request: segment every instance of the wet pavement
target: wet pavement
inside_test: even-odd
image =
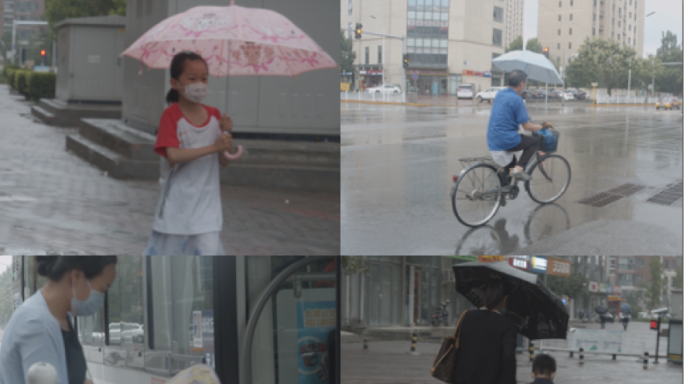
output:
[[[605,254],[637,255],[650,254],[682,255],[682,211],[681,188],[678,193],[679,199],[669,206],[646,201],[682,179],[682,120],[680,111],[656,111],[651,107],[618,107],[586,108],[577,103],[571,106],[545,108],[543,104],[528,105],[528,111],[534,122],[550,121],[561,134],[557,153],[568,159],[573,175],[568,191],[554,204],[541,206],[531,200],[523,188],[516,200],[509,200],[486,226],[474,229],[462,225],[453,214],[449,193],[453,184],[452,177],[462,169],[459,158],[488,155],[485,137],[490,110],[488,106],[449,108],[433,108],[343,103],[341,107],[342,125],[342,254],[410,255],[471,254]],[[579,204],[580,200],[629,183],[638,186],[639,191],[602,207]]]
[[[54,127],[34,122],[30,114],[30,104],[9,93],[7,85],[0,85],[0,221],[0,254],[83,253],[100,254],[141,254],[145,248],[151,229],[158,192],[158,183],[154,181],[126,181],[105,177],[102,171],[65,150],[65,136],[75,130]],[[222,198],[224,226],[221,236],[227,254],[255,255],[340,254],[340,234],[339,196],[222,186]]]
[[[410,384],[433,384],[439,382],[428,374],[439,346],[438,342],[417,342],[417,355],[410,355],[410,341],[370,341],[368,350],[364,351],[362,345],[356,337],[343,337],[341,348],[341,381],[345,384]],[[584,364],[580,365],[577,353],[571,359],[568,353],[548,351],[557,361],[557,371],[554,384],[592,383],[651,384],[673,384],[682,382],[682,366],[667,363],[665,359],[659,358],[659,364],[653,364],[654,359],[650,359],[648,368],[644,371],[642,362],[635,357],[619,357],[613,362],[611,355],[584,355]],[[641,353],[645,347],[653,357],[655,349],[655,332],[650,330],[647,323],[631,323],[623,336],[623,348],[626,353]],[[528,353],[517,354],[517,383],[529,383],[533,380],[530,375],[531,366]],[[659,351],[666,352],[667,337],[661,337]],[[544,345],[556,344],[561,348],[565,341],[545,341]],[[620,324],[607,324],[607,329],[622,329]],[[589,324],[588,328],[600,328],[600,324]]]

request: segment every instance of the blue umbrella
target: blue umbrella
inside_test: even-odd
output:
[[[621,311],[626,314],[631,314],[631,309],[630,305],[626,303],[622,303],[621,306]]]
[[[492,60],[492,63],[498,68],[509,72],[515,70],[521,70],[525,72],[529,79],[541,82],[556,84],[564,84],[564,83],[552,62],[543,55],[530,51],[511,51]]]

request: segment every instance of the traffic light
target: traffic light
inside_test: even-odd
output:
[[[403,67],[405,68],[409,67],[409,63],[408,54],[404,54],[403,57]]]
[[[547,59],[549,56],[549,49],[548,47],[544,47],[543,50],[543,54]]]
[[[362,36],[362,29],[363,27],[361,23],[356,23],[355,36],[356,39],[360,39]]]
[[[21,50],[21,65],[23,65],[25,63],[26,59],[26,55],[27,51],[25,47],[22,47]]]
[[[653,330],[657,330],[657,324],[656,320],[651,320],[650,323],[650,329]]]
[[[41,49],[40,54],[42,58],[43,56],[43,59],[46,55],[46,51],[45,49]]]

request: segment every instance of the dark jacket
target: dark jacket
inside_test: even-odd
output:
[[[544,378],[537,378],[531,383],[534,384],[554,384],[552,380]]]
[[[500,314],[487,310],[473,310],[466,313],[463,318],[461,326],[459,356],[455,371],[454,383],[459,384],[516,384],[516,359],[515,355],[517,328],[510,319]]]

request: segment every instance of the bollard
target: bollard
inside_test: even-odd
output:
[[[643,368],[645,370],[646,370],[648,366],[648,362],[649,354],[647,351],[644,353]]]
[[[368,348],[368,340],[369,339],[365,338],[363,340],[363,350],[367,350]]]
[[[55,384],[58,378],[57,373],[55,369],[50,363],[39,362],[32,365],[28,371],[27,376],[27,382],[30,384]]]
[[[533,362],[534,358],[534,344],[531,340],[530,342],[529,349],[529,361],[532,362]]]
[[[583,348],[580,348],[579,353],[579,363],[582,364],[584,363],[584,361]]]
[[[411,353],[414,354],[416,353],[417,333],[418,332],[413,332],[412,337],[411,349]]]

